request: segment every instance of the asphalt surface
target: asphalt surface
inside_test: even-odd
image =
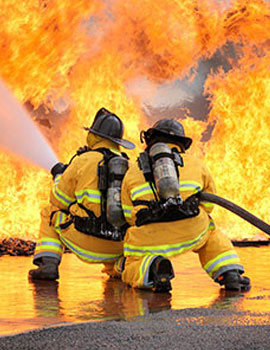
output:
[[[255,350],[270,349],[270,325],[243,325],[252,315],[246,312],[234,312],[226,310],[201,309],[192,309],[163,311],[159,313],[129,321],[114,321],[87,323],[49,328],[0,338],[0,348],[7,350],[26,350],[30,349],[43,350],[56,349],[60,350],[89,349],[150,349],[181,349],[185,350],[196,349],[200,350],[213,349]],[[224,324],[215,325],[217,319],[225,320],[232,317],[235,321],[235,325],[231,326]]]

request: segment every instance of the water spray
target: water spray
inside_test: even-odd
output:
[[[35,164],[49,170],[58,160],[52,149],[40,131],[26,111],[10,92],[0,80],[0,147],[6,150],[6,151],[14,153]]]

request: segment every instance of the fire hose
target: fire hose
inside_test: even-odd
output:
[[[200,201],[205,201],[213,203],[218,205],[232,212],[248,222],[261,230],[267,234],[270,235],[270,225],[269,225],[263,221],[246,210],[242,208],[234,203],[222,197],[210,193],[202,192],[198,192],[198,197]]]

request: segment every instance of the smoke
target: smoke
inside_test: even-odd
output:
[[[49,169],[58,161],[56,156],[51,148],[39,130],[23,108],[1,81],[0,82],[0,103],[1,107],[0,112],[0,147],[5,149],[6,151],[10,151],[32,162],[33,163],[46,169]]]
[[[210,101],[209,97],[205,92],[204,85],[209,75],[218,73],[219,71],[228,72],[232,67],[231,63],[237,61],[239,55],[233,43],[229,42],[214,53],[211,58],[202,59],[195,63],[185,77],[165,82],[161,84],[156,84],[150,81],[145,77],[141,77],[128,82],[127,87],[128,93],[137,97],[141,101],[143,111],[148,117],[151,124],[161,118],[166,118],[173,117],[183,119],[188,116],[196,120],[207,121],[210,109]]]

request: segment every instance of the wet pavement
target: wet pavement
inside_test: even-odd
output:
[[[244,293],[226,292],[211,280],[202,269],[196,254],[190,253],[177,257],[173,262],[176,276],[172,283],[173,290],[166,294],[157,294],[147,291],[136,290],[128,287],[118,280],[111,280],[101,273],[101,265],[89,265],[82,262],[72,254],[65,254],[60,268],[60,282],[45,282],[33,283],[28,281],[27,274],[32,265],[32,257],[16,257],[4,256],[0,258],[0,274],[1,278],[0,301],[0,335],[5,336],[31,330],[48,328],[54,326],[67,325],[90,321],[136,321],[142,318],[146,320],[152,320],[161,315],[163,320],[167,318],[179,325],[183,324],[223,326],[270,326],[270,246],[258,247],[236,248],[246,271],[246,275],[250,277],[252,282],[252,287],[250,291]],[[172,317],[171,310],[183,310],[179,317]],[[194,309],[191,314],[184,312],[189,309]]]

